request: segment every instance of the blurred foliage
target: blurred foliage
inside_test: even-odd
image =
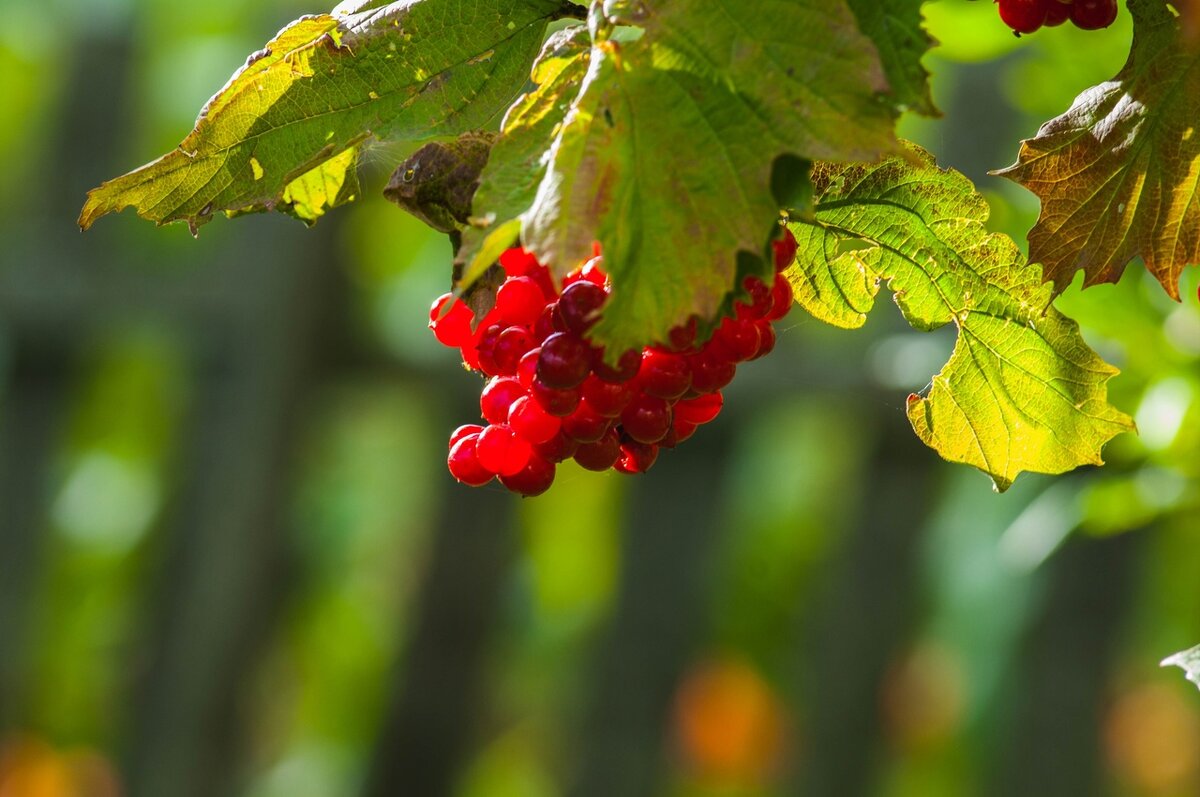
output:
[[[0,797],[115,797],[122,794],[148,635],[183,488],[207,477],[189,456],[208,382],[231,380],[236,369],[210,363],[228,330],[221,308],[252,296],[264,270],[252,235],[218,221],[195,243],[180,228],[157,232],[127,217],[77,244],[71,213],[94,176],[86,168],[115,173],[178,141],[206,97],[265,35],[309,8],[297,2],[178,4],[160,0],[8,0],[0,36],[0,158],[0,232],[11,245],[0,265],[0,452],[15,433],[3,420],[37,357],[66,385],[64,420],[50,442],[37,556],[17,564],[31,576],[25,636],[0,642],[0,660],[18,660],[19,704],[0,706]],[[904,466],[930,472],[929,495],[911,496],[919,529],[912,592],[888,597],[912,605],[911,617],[872,697],[876,793],[893,797],[985,794],[1016,701],[1029,631],[1049,598],[1053,566],[1068,548],[1133,534],[1140,540],[1131,597],[1098,700],[1103,793],[1125,797],[1173,797],[1200,792],[1200,700],[1176,670],[1158,670],[1159,659],[1200,639],[1200,326],[1196,268],[1186,272],[1179,305],[1136,268],[1117,285],[1068,290],[1057,306],[1080,322],[1086,340],[1123,371],[1109,384],[1113,403],[1136,417],[1141,434],[1122,436],[1105,450],[1106,467],[1023,481],[997,497],[981,475],[925,457]],[[355,795],[364,782],[398,674],[403,674],[419,595],[447,506],[461,495],[443,474],[442,443],[474,378],[449,363],[425,328],[427,305],[449,282],[449,246],[378,198],[383,176],[406,153],[381,149],[367,152],[366,198],[331,217],[346,295],[326,297],[345,314],[346,360],[314,376],[300,407],[286,475],[287,591],[239,705],[246,724],[244,794],[256,797]],[[671,696],[662,733],[663,796],[764,797],[794,792],[820,729],[803,675],[813,664],[813,620],[840,594],[829,581],[878,485],[869,480],[884,432],[905,429],[904,396],[948,355],[952,340],[909,331],[897,312],[878,312],[860,332],[842,332],[793,314],[770,361],[745,366],[711,435],[732,441],[704,464],[720,473],[712,521],[721,531],[704,577],[705,620]],[[587,739],[582,721],[624,580],[632,499],[670,478],[670,459],[705,455],[702,445],[670,454],[641,480],[564,470],[548,496],[517,504],[516,558],[508,570],[484,664],[485,698],[472,719],[470,753],[454,787],[460,797],[553,797],[566,793]],[[995,19],[992,3],[944,0],[925,6],[932,35],[943,43],[926,60],[943,120],[905,120],[902,131],[975,180],[994,208],[989,226],[1022,242],[1038,211],[1033,198],[985,171],[1012,162],[1018,142],[1087,86],[1111,77],[1126,57],[1129,25],[1092,35],[1066,26],[1016,40]],[[118,130],[116,151],[94,156],[85,131],[62,129],[83,68],[71,59],[99,40],[131,47],[122,82],[137,125]],[[75,306],[100,308],[57,346],[36,322],[46,308],[81,297]],[[241,222],[315,248],[315,232],[256,219]],[[55,147],[77,151],[70,174],[54,174]],[[267,296],[262,314],[282,313],[287,296]],[[120,289],[133,295],[115,312],[109,294]],[[38,305],[38,285],[56,301]]]

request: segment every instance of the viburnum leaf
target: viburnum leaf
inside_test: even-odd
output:
[[[1133,47],[1126,65],[1114,79],[1084,91],[1066,113],[1044,124],[1035,138],[1023,142],[1015,165],[998,172],[1032,190],[1042,201],[1041,215],[1029,235],[1031,259],[1043,263],[1047,277],[1061,292],[1079,269],[1085,272],[1085,286],[1118,280],[1128,262],[1139,255],[1170,296],[1179,299],[1179,276],[1186,265],[1200,263],[1200,103],[1200,48],[1183,41],[1179,22],[1163,0],[1129,0],[1134,23]]]
[[[462,244],[456,255],[456,263],[464,268],[460,283],[467,287],[497,259],[498,254],[517,240],[520,226],[512,223],[532,204],[546,169],[545,157],[547,146],[564,117],[586,74],[591,43],[585,27],[573,26],[556,32],[546,42],[532,70],[531,78],[537,87],[519,98],[507,112],[480,181],[472,206],[476,210],[463,234]]]
[[[1160,666],[1176,666],[1181,668],[1185,671],[1187,679],[1200,686],[1200,645],[1188,650],[1177,653],[1163,660]]]
[[[328,207],[346,199],[358,150],[367,139],[418,140],[481,128],[508,104],[524,82],[549,20],[561,6],[560,0],[404,0],[388,3],[357,0],[340,4],[332,13],[306,17],[290,24],[244,65],[204,107],[193,131],[168,155],[92,190],[78,220],[84,230],[100,216],[131,206],[143,217],[161,224],[184,219],[194,230],[220,211],[233,213],[275,209],[289,212],[310,223]]]
[[[1107,402],[1107,380],[1118,372],[1085,344],[1075,323],[1051,307],[1051,287],[1042,283],[1040,268],[1027,262],[1011,238],[986,232],[987,204],[963,174],[938,168],[929,154],[914,146],[909,158],[895,157],[875,165],[818,164],[814,170],[814,216],[789,225],[801,246],[788,273],[799,302],[821,319],[844,327],[859,327],[872,305],[877,281],[886,280],[904,316],[916,329],[929,330],[954,322],[959,332],[955,350],[924,396],[910,395],[907,414],[918,436],[947,460],[971,464],[990,475],[999,491],[1006,490],[1021,471],[1060,473],[1085,464],[1099,464],[1102,445],[1117,434],[1134,428],[1131,420]]]
[[[894,109],[883,94],[888,87],[874,47],[860,32],[844,0],[675,0],[625,4],[626,21],[644,26],[644,35],[632,41],[600,40],[588,56],[588,71],[549,151],[548,164],[531,207],[522,215],[522,243],[560,275],[591,256],[595,242],[600,242],[613,288],[603,316],[589,335],[612,354],[664,339],[670,329],[694,316],[711,320],[724,308],[740,274],[770,272],[766,246],[777,221],[781,195],[795,196],[806,175],[797,169],[773,185],[777,160],[821,157],[840,160],[873,160],[898,148],[893,132]],[[476,201],[474,213],[487,213],[486,203]]]
[[[921,6],[925,0],[847,0],[862,30],[874,43],[881,59],[892,95],[904,108],[929,116],[940,115],[932,100],[928,79],[930,73],[921,65],[921,58],[935,42],[922,27]]]

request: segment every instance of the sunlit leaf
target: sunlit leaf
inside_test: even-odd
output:
[[[249,60],[205,106],[195,127],[175,151],[91,191],[78,221],[85,230],[101,216],[133,205],[141,217],[160,223],[185,219],[194,229],[217,213],[282,208],[311,223],[326,207],[349,198],[355,152],[368,140],[419,140],[482,127],[506,106],[523,84],[549,18],[561,6],[557,0],[412,0],[408,2],[345,2],[331,13],[306,17],[289,25]]]
[[[934,43],[922,26],[921,8],[925,0],[846,0],[858,20],[860,28],[874,43],[879,53],[892,94],[898,102],[908,109],[930,116],[939,115],[931,97],[927,70],[921,65],[921,58]]]
[[[1179,299],[1179,276],[1186,265],[1200,263],[1200,103],[1200,50],[1183,43],[1179,22],[1162,0],[1129,0],[1134,20],[1134,40],[1128,63],[1114,79],[1084,91],[1066,113],[1044,124],[1035,138],[1022,142],[1016,165],[999,172],[1032,190],[1042,201],[1041,216],[1029,235],[1031,259],[1044,264],[1046,276],[1062,291],[1079,269],[1085,272],[1085,285],[1118,281],[1127,263],[1139,255],[1170,296]]]
[[[908,416],[919,437],[947,460],[969,463],[989,474],[1000,491],[1006,489],[1021,471],[1060,473],[1085,464],[1099,464],[1102,445],[1114,436],[1133,427],[1130,419],[1107,402],[1106,381],[1117,372],[1085,344],[1075,323],[1050,307],[1051,289],[1008,237],[986,232],[987,204],[961,173],[939,170],[928,153],[913,147],[913,158],[894,158],[877,165],[818,165],[814,172],[815,218],[791,224],[801,246],[789,274],[800,302],[820,319],[845,327],[859,327],[872,305],[877,280],[886,280],[906,320],[916,328],[928,331],[953,322],[960,332],[949,362],[933,379],[926,396],[909,396]]]

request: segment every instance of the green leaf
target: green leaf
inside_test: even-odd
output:
[[[944,458],[977,466],[992,477],[998,490],[1006,490],[1021,471],[1060,473],[1085,464],[1099,464],[1102,445],[1117,434],[1134,428],[1131,419],[1107,403],[1107,380],[1118,372],[1086,346],[1075,323],[1052,308],[1050,287],[1042,283],[1039,267],[1029,264],[1009,237],[986,232],[987,204],[962,174],[938,169],[929,154],[913,146],[911,156],[893,158],[876,165],[818,165],[814,170],[815,216],[790,225],[801,247],[788,274],[800,302],[820,319],[845,327],[858,327],[872,306],[876,280],[886,280],[904,316],[916,329],[929,330],[954,322],[959,332],[954,352],[924,397],[910,395],[907,414],[918,436]]]
[[[1200,99],[1200,49],[1183,42],[1179,22],[1162,0],[1129,0],[1134,22],[1134,41],[1127,64],[1114,79],[1084,91],[1066,113],[1044,124],[1035,138],[1023,142],[1015,165],[998,172],[1032,190],[1042,201],[1041,215],[1029,235],[1031,258],[1044,264],[1047,276],[1061,292],[1079,269],[1086,273],[1085,286],[1118,280],[1128,262],[1139,255],[1170,296],[1179,299],[1179,278],[1184,266],[1200,263]]]
[[[498,254],[518,240],[519,217],[532,203],[546,169],[545,152],[579,88],[587,70],[590,39],[583,26],[573,26],[554,33],[546,42],[532,70],[531,78],[536,88],[520,97],[507,112],[471,205],[475,210],[456,256],[456,263],[465,266],[460,284],[464,289],[497,260]]]
[[[160,224],[184,219],[194,230],[219,211],[232,213],[280,208],[311,222],[328,206],[345,199],[357,151],[368,140],[419,140],[481,128],[505,107],[523,83],[549,18],[560,8],[559,0],[411,0],[407,2],[344,3],[332,13],[303,18],[286,27],[263,50],[255,54],[205,106],[194,129],[175,151],[90,192],[78,222],[85,230],[101,216],[133,205],[141,216]]]
[[[934,43],[922,26],[921,8],[925,0],[846,0],[858,21],[860,29],[873,41],[879,53],[892,94],[904,108],[929,116],[940,116],[932,100],[929,84],[929,74],[921,63],[921,58]]]
[[[687,57],[694,72],[705,75],[739,95],[742,105],[797,153],[812,160],[871,161],[896,149],[894,134],[895,109],[884,99],[889,87],[878,51],[860,29],[845,0],[643,0],[644,15],[632,18],[645,26],[647,38]]]
[[[1181,668],[1185,671],[1187,679],[1200,686],[1200,645],[1188,650],[1177,653],[1163,660],[1160,666],[1176,666]]]

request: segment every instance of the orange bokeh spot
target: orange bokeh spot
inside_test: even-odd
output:
[[[0,743],[0,797],[119,797],[120,791],[116,775],[108,760],[94,752],[84,750],[65,752],[56,749],[41,739],[31,736],[12,736]]]
[[[1105,747],[1110,764],[1117,773],[1146,793],[1157,795],[1196,794],[1200,787],[1200,715],[1195,706],[1194,695],[1175,685],[1149,684],[1137,687],[1121,695],[1108,712],[1104,730]]]
[[[701,777],[729,781],[758,783],[768,779],[776,768],[783,744],[785,720],[783,708],[770,686],[758,672],[746,663],[734,660],[717,660],[699,666],[686,676],[677,693],[675,705],[675,729],[682,752],[689,766]]]

